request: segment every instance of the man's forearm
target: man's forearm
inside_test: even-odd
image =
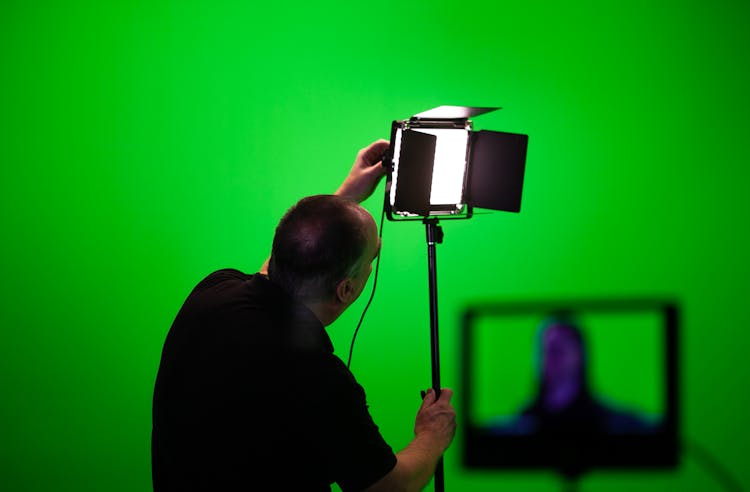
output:
[[[438,460],[442,454],[442,448],[427,436],[418,436],[405,448],[397,454],[397,463],[393,470],[367,490],[367,492],[417,492],[423,490],[433,476]]]
[[[408,486],[405,490],[414,491],[421,491],[429,482],[435,471],[438,460],[442,455],[442,451],[429,439],[422,437],[417,437],[405,448],[397,454],[399,465],[403,466],[406,475],[405,479]]]

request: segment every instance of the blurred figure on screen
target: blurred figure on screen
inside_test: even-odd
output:
[[[624,411],[605,404],[592,394],[588,380],[588,358],[583,333],[576,323],[564,317],[554,317],[545,321],[540,331],[539,342],[540,358],[539,384],[536,394],[530,403],[511,424],[503,429],[504,433],[521,434],[538,433],[564,435],[597,434],[603,433],[620,434],[648,432],[653,428],[643,419],[630,412]]]

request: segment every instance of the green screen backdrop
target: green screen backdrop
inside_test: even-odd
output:
[[[268,254],[275,225],[288,206],[304,195],[333,192],[347,172],[358,149],[389,134],[390,122],[442,104],[504,106],[503,110],[477,118],[475,127],[530,134],[525,187],[521,214],[492,213],[444,225],[446,241],[438,248],[443,382],[459,394],[458,354],[459,316],[466,305],[479,301],[596,297],[672,296],[682,305],[682,431],[688,439],[710,450],[747,488],[750,396],[748,285],[748,136],[750,132],[750,7],[738,1],[627,2],[381,1],[364,2],[94,1],[3,1],[0,9],[0,491],[146,491],[150,489],[150,404],[164,335],[186,295],[203,276],[223,266],[255,272]],[[372,415],[395,450],[410,441],[420,390],[430,385],[426,249],[422,225],[386,223],[378,293],[358,339],[352,370],[367,390]],[[688,453],[677,471],[665,473],[594,473],[581,481],[583,491],[710,491],[720,486]],[[471,472],[459,464],[460,434],[446,456],[446,485],[450,491],[554,491],[560,486],[554,473]],[[328,329],[338,354],[344,357],[364,298]],[[377,217],[382,201],[383,185],[364,205]]]

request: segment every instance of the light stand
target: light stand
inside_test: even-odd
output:
[[[520,207],[528,135],[488,131],[473,132],[471,118],[500,108],[452,106],[442,106],[415,115],[407,120],[397,120],[392,122],[390,146],[382,161],[388,172],[385,201],[385,209],[388,219],[394,221],[411,221],[422,220],[426,228],[429,282],[432,386],[438,399],[441,392],[439,354],[436,244],[442,243],[444,233],[438,223],[438,217],[449,219],[469,219],[472,215],[473,207],[518,212]],[[444,492],[444,472],[442,455],[435,469],[434,482],[436,492]]]
[[[428,218],[423,221],[426,228],[426,233],[428,264],[430,311],[430,324],[432,387],[436,395],[436,399],[440,397],[441,388],[440,375],[440,365],[438,319],[437,271],[436,256],[436,244],[441,244],[443,240],[443,231],[439,224],[438,219]],[[437,464],[434,476],[434,486],[436,492],[444,492],[444,471],[442,455]]]

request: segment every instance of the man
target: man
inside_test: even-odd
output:
[[[652,432],[655,428],[635,412],[602,400],[595,395],[590,386],[588,374],[589,360],[586,339],[579,323],[565,316],[553,316],[542,324],[538,341],[541,354],[541,363],[537,393],[531,402],[522,412],[518,427],[524,431],[566,437],[580,441],[605,434],[634,434]]]
[[[328,491],[335,481],[345,492],[356,490],[379,491],[422,490],[434,472],[436,462],[453,439],[456,415],[450,404],[451,390],[442,390],[439,399],[430,389],[417,413],[414,440],[396,455],[382,438],[368,411],[364,391],[341,360],[333,355],[333,348],[324,327],[334,322],[361,294],[380,249],[377,227],[369,213],[357,204],[368,197],[384,174],[379,160],[389,143],[381,139],[359,152],[351,171],[336,193],[305,198],[292,207],[279,223],[274,238],[271,256],[258,274],[248,275],[235,270],[222,270],[209,275],[192,291],[176,318],[166,339],[154,392],[152,447],[153,482],[155,491],[261,490]]]

